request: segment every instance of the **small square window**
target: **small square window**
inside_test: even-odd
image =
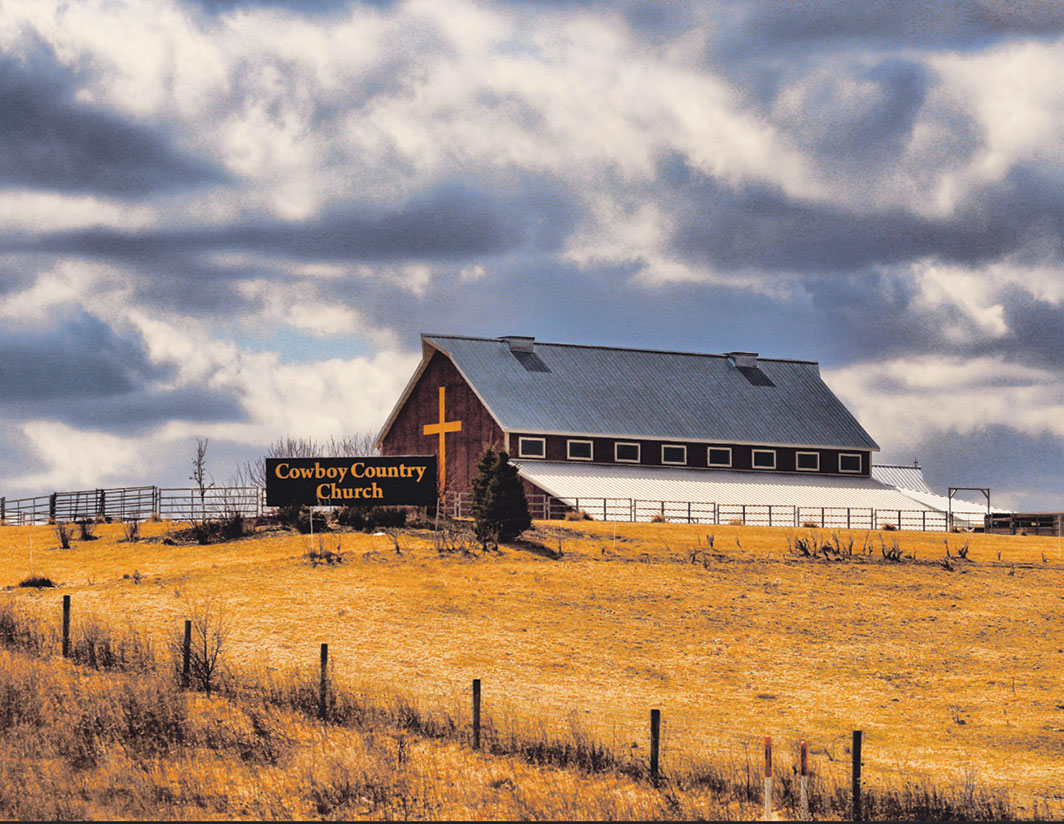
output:
[[[820,456],[818,452],[804,452],[800,451],[796,453],[796,469],[800,471],[819,471],[820,467]]]
[[[843,473],[860,473],[862,470],[862,462],[860,454],[850,453],[843,453],[839,455],[839,471]]]
[[[662,463],[674,465],[686,465],[687,461],[687,448],[683,445],[662,445]]]
[[[525,437],[520,437],[518,447],[518,456],[521,458],[541,458],[545,457],[545,438]]]
[[[776,465],[776,454],[774,450],[764,450],[754,449],[752,453],[752,464],[754,468],[765,469],[775,469]]]
[[[593,442],[589,440],[567,440],[567,457],[571,460],[584,460],[589,461],[593,459]]]
[[[638,463],[640,460],[640,445],[637,443],[615,443],[615,461],[620,462],[627,462]]]
[[[732,452],[731,448],[713,447],[708,447],[708,466],[729,467],[732,465]]]

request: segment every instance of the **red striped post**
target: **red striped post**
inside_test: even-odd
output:
[[[807,742],[803,739],[800,743],[800,814],[801,820],[805,821],[809,820],[808,785],[808,759]]]
[[[764,821],[772,821],[772,741],[771,736],[764,736]]]

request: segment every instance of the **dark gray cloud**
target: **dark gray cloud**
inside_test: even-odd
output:
[[[19,60],[9,55],[0,55],[0,186],[132,196],[178,187],[217,182],[227,179],[224,172],[200,159],[185,156],[175,148],[165,134],[102,109],[78,101],[75,96],[81,84],[76,72],[60,64],[50,47],[30,42],[26,60]]]
[[[1004,319],[1009,331],[1004,340],[997,343],[997,347],[1007,352],[1013,360],[1027,361],[1035,365],[1064,372],[1064,306],[1035,298],[1025,291],[1011,291],[1002,298]]]
[[[0,383],[3,387],[2,403],[8,406],[28,402],[55,402],[114,396],[128,392],[142,382],[166,376],[166,371],[149,362],[141,339],[117,336],[107,324],[88,314],[82,314],[66,320],[49,329],[16,330],[8,329],[0,332]]]
[[[107,258],[139,266],[166,267],[173,255],[186,257],[196,252],[249,251],[301,260],[356,261],[453,260],[532,248],[547,252],[556,250],[579,219],[573,199],[562,186],[547,180],[527,178],[510,190],[493,191],[458,182],[441,183],[394,209],[376,210],[356,205],[296,224],[267,219],[214,228],[133,232],[104,229],[95,229],[10,240],[7,246],[19,251],[35,251]]]
[[[994,494],[1023,491],[1023,507],[1037,510],[1058,511],[1064,508],[1064,482],[1058,468],[1064,464],[1064,439],[1048,434],[1028,435],[1003,425],[992,425],[964,434],[950,431],[935,432],[913,446],[911,455],[884,456],[882,462],[896,461],[900,463],[918,459],[923,467],[928,484],[938,493],[945,495],[949,486],[991,487],[991,504],[1002,506],[1004,502]],[[985,500],[980,493],[964,493],[960,496],[974,501]]]
[[[788,126],[800,144],[833,164],[844,162],[849,166],[879,165],[897,157],[904,151],[931,84],[931,79],[925,67],[910,61],[888,60],[870,67],[861,67],[839,74],[832,72],[817,73],[808,83],[801,110]],[[857,101],[843,87],[856,82],[866,91]],[[967,152],[978,144],[973,135],[966,148]]]
[[[775,357],[835,358],[832,324],[817,316],[818,310],[808,299],[767,296],[717,284],[672,283],[648,285],[634,279],[639,265],[586,267],[528,255],[488,263],[484,276],[475,281],[464,280],[456,271],[434,277],[422,293],[414,294],[393,282],[382,280],[350,280],[323,285],[326,300],[354,306],[377,322],[396,330],[409,349],[416,350],[418,331],[489,336],[529,333],[544,341],[718,351],[750,348]]]
[[[100,319],[84,313],[62,320],[51,328],[0,331],[0,387],[0,412],[12,420],[54,420],[89,429],[123,431],[173,419],[197,421],[242,420],[245,413],[237,398],[198,386],[160,390],[152,384],[173,376],[173,366],[152,363],[139,336],[119,336]]]
[[[32,418],[56,420],[78,428],[128,434],[135,434],[155,425],[176,420],[207,423],[245,421],[248,416],[239,399],[231,394],[197,386],[169,390],[162,390],[149,387],[139,387],[117,396],[80,398],[68,403],[52,404],[32,411]]]
[[[898,49],[907,47],[936,48],[972,48],[1010,37],[1055,37],[1064,31],[1064,6],[1050,2],[1015,3],[1008,0],[982,0],[960,3],[949,0],[926,0],[922,2],[853,2],[849,0],[825,0],[813,3],[790,0],[745,0],[740,2],[725,4],[742,10],[743,17],[727,35],[732,48],[749,50],[762,55],[764,51],[792,48],[825,48],[832,45]]]
[[[979,265],[1034,248],[1041,259],[1060,259],[1064,246],[1064,198],[1057,183],[1033,168],[1017,167],[1002,181],[972,195],[952,216],[935,220],[899,210],[860,214],[841,206],[792,200],[775,187],[753,184],[732,187],[696,172],[675,159],[663,167],[662,178],[681,194],[672,246],[681,255],[726,270],[752,270],[807,273],[852,273],[876,266],[889,266],[927,258],[966,265]]]

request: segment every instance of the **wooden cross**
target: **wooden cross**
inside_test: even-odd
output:
[[[441,490],[445,489],[446,477],[445,442],[445,434],[449,432],[456,432],[461,431],[462,421],[445,421],[445,386],[439,386],[439,419],[437,423],[424,425],[423,430],[424,435],[431,435],[438,434],[439,438],[440,480],[439,486]]]

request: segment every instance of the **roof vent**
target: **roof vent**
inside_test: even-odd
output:
[[[535,338],[527,336],[505,336],[501,339],[506,341],[511,352],[518,353],[532,353],[534,350],[534,344]]]
[[[756,368],[758,365],[758,353],[742,352],[730,352],[725,355],[730,359],[734,366],[741,368]]]

